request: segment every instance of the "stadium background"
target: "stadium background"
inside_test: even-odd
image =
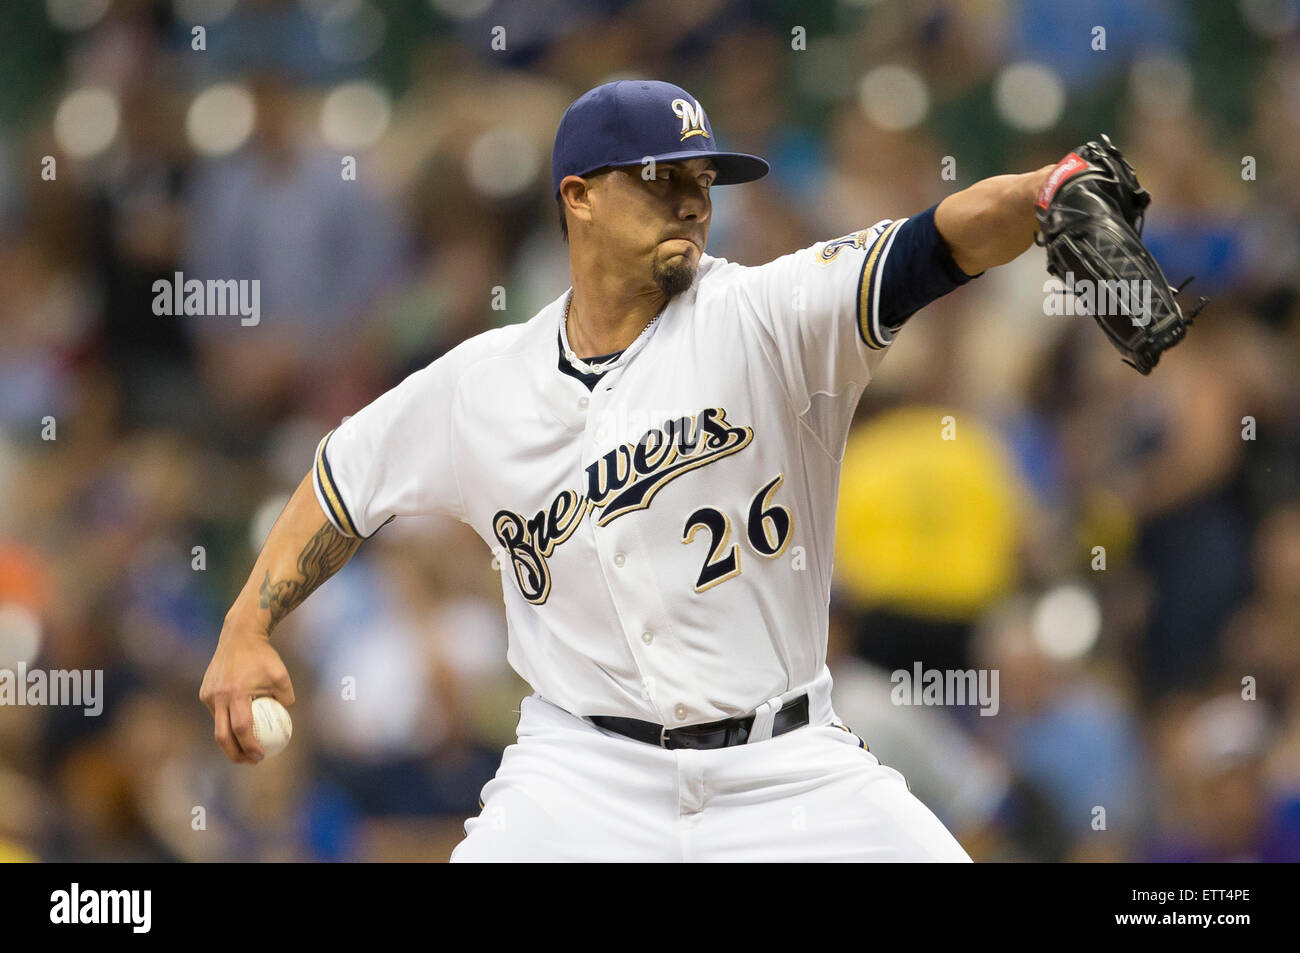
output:
[[[1297,322],[1300,205],[1300,6],[1293,0],[1213,2],[782,0],[20,0],[0,8],[0,666],[104,669],[106,708],[98,719],[69,708],[0,708],[0,856],[13,859],[445,859],[512,734],[523,685],[505,666],[500,580],[481,541],[462,525],[421,519],[391,524],[275,634],[298,690],[293,744],[256,770],[227,763],[196,693],[225,611],[322,432],[406,375],[478,330],[525,319],[567,287],[566,257],[546,183],[554,124],[574,96],[604,79],[643,76],[672,80],[699,96],[723,145],[769,157],[775,172],[759,185],[717,190],[709,253],[751,264],[927,206],[985,175],[1032,169],[1106,130],[1130,157],[1154,200],[1145,234],[1170,278],[1214,299],[1190,335],[1148,379],[1123,366],[1090,319],[1048,314],[1040,248],[927,309],[907,326],[863,399],[845,463],[832,646],[839,712],[943,819],[976,859],[1300,859],[1300,327]],[[262,321],[155,316],[151,284],[175,274],[262,281]],[[997,669],[1000,711],[891,705],[888,672],[913,666]],[[356,679],[356,701],[338,698],[344,677]],[[356,181],[341,176],[342,156],[356,157]],[[192,49],[194,23],[205,26],[205,50]],[[939,440],[948,415],[958,439]]]

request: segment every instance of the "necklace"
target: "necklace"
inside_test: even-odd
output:
[[[565,359],[576,369],[583,374],[601,374],[624,363],[643,347],[667,308],[667,303],[646,326],[634,342],[617,355],[605,361],[595,364],[585,361],[577,356],[569,342],[567,334],[567,323],[571,307],[573,293],[571,289],[567,298],[561,325],[561,336]]]

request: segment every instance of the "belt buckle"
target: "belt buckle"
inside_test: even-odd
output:
[[[734,745],[740,745],[747,744],[751,737],[753,723],[751,719],[746,725],[746,719],[742,719],[734,725]],[[727,740],[731,743],[731,736]]]
[[[660,747],[666,750],[672,750],[668,748],[669,737],[668,736],[668,730],[665,726],[661,726],[660,739]]]

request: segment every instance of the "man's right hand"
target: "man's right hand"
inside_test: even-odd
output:
[[[254,697],[271,695],[287,707],[294,704],[294,692],[287,668],[265,635],[257,632],[243,632],[227,629],[222,635],[202,682],[199,697],[214,716],[216,741],[231,760],[237,763],[259,763],[265,754],[254,736],[251,706]]]
[[[248,579],[226,617],[214,656],[205,674],[199,696],[215,718],[215,739],[233,762],[257,763],[265,754],[253,736],[252,698],[268,694],[289,708],[295,699],[287,669],[268,639],[278,624],[320,585],[345,565],[361,543],[360,538],[345,536],[334,528],[317,500],[310,472],[300,483],[273,526]]]

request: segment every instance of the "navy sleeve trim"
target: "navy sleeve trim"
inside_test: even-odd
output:
[[[879,303],[876,318],[885,328],[896,329],[923,307],[979,276],[965,274],[956,263],[934,220],[937,204],[924,212],[909,218],[897,230],[890,253],[881,265]]]

